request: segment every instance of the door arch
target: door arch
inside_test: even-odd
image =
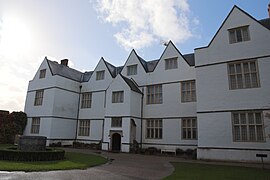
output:
[[[112,151],[118,152],[121,151],[121,135],[118,133],[114,133],[112,136]]]

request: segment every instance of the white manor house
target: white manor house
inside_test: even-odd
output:
[[[197,159],[204,159],[238,161],[261,161],[255,154],[266,154],[265,162],[270,162],[270,24],[270,18],[257,20],[235,5],[207,47],[195,48],[194,53],[183,55],[170,40],[161,56],[158,60],[146,61],[133,50],[131,52],[123,66],[117,67],[101,58],[96,67],[93,71],[81,72],[68,67],[68,59],[63,59],[60,64],[45,57],[33,79],[29,83],[25,105],[25,111],[28,116],[28,122],[24,135],[47,136],[47,144],[60,142],[65,145],[71,144],[75,141],[85,143],[101,143],[102,150],[128,152],[135,141],[143,148],[152,147],[171,150],[180,149],[197,149]]]

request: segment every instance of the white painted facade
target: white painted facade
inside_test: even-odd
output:
[[[240,9],[235,6],[207,47],[195,49],[195,54],[182,55],[172,42],[169,43],[159,59],[150,62],[144,61],[133,49],[123,67],[115,67],[101,58],[94,71],[82,73],[72,69],[63,64],[58,64],[45,58],[32,81],[30,80],[26,99],[25,110],[29,118],[24,135],[38,135],[47,136],[48,140],[47,144],[58,142],[65,144],[70,144],[75,141],[86,143],[101,143],[102,150],[119,150],[123,152],[129,152],[134,140],[140,144],[142,148],[153,147],[161,149],[167,147],[184,150],[189,149],[197,149],[197,158],[202,159],[227,160],[234,161],[260,161],[255,155],[260,152],[269,156],[264,160],[270,163],[270,119],[263,116],[265,141],[259,142],[235,142],[233,137],[232,112],[237,111],[257,111],[264,112],[270,109],[270,71],[270,31],[258,21]],[[256,59],[259,78],[259,87],[255,88],[237,89],[232,90],[229,88],[228,67],[227,63],[247,59]],[[242,26],[249,26],[250,40],[238,43],[230,44],[228,29]],[[183,83],[195,81],[196,87],[196,99],[189,102],[183,102]],[[156,85],[162,88],[161,102],[155,103],[149,103],[148,95],[150,87]],[[82,108],[83,93],[91,93],[91,107]],[[34,105],[36,90],[44,90],[42,105]],[[190,133],[183,123],[187,119],[193,119],[197,124],[192,127]],[[40,117],[39,132],[33,132],[32,120]],[[90,122],[86,134],[79,134],[82,129],[80,121]],[[169,59],[176,59],[176,68],[166,69],[166,63]],[[123,92],[123,96],[120,102],[115,103],[112,96],[116,92]],[[150,122],[161,120],[160,128],[155,128],[151,131]],[[128,76],[128,68],[136,64],[136,73]],[[121,125],[115,127],[112,122],[114,118],[121,118]],[[97,80],[96,74],[104,70],[104,79]],[[38,78],[42,69],[46,69],[46,78]]]

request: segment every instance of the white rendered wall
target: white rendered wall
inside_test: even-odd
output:
[[[231,14],[212,42],[209,47],[198,49],[195,50],[196,70],[197,104],[199,136],[198,147],[198,159],[205,159],[226,160],[247,161],[259,161],[256,157],[256,153],[265,153],[269,155],[270,140],[269,138],[270,130],[269,126],[270,122],[268,118],[264,118],[265,128],[265,142],[233,142],[231,111],[240,110],[261,110],[270,108],[270,85],[269,78],[270,60],[269,55],[270,49],[268,43],[270,39],[269,32],[270,31],[242,12],[238,8],[234,8]],[[251,58],[257,58],[259,80],[260,86],[256,88],[229,90],[228,66],[226,62],[237,60],[253,59]],[[250,41],[247,41],[233,44],[229,44],[229,40],[228,29],[248,25],[249,25]],[[269,157],[266,161],[269,161]]]
[[[101,91],[97,92],[92,92],[92,101],[91,108],[84,108],[80,108],[79,117],[81,119],[103,119],[105,114],[105,104],[104,106],[105,100],[105,91]],[[81,98],[82,100],[82,95]],[[81,104],[81,102],[79,103]],[[81,107],[81,105],[79,106]]]

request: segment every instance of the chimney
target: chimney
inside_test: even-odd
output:
[[[270,19],[270,2],[268,5],[268,13]]]
[[[63,59],[62,61],[61,59],[61,64],[67,66],[68,66],[68,59]]]

